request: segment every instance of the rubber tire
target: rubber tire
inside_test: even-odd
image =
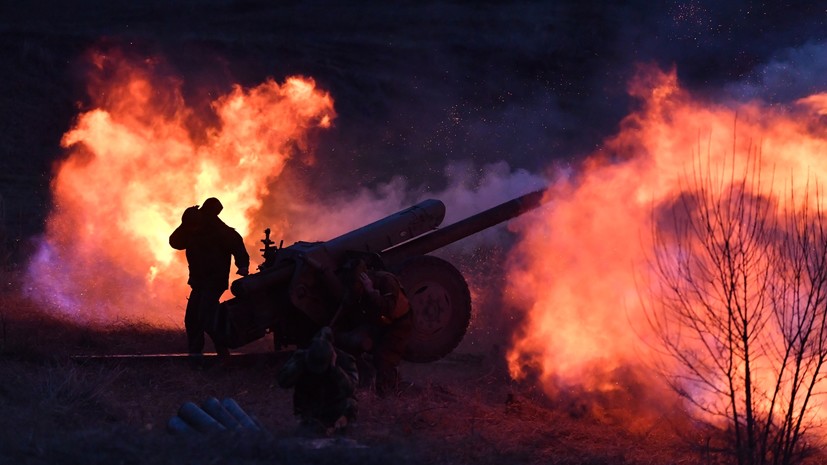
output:
[[[461,273],[450,263],[438,257],[425,255],[412,257],[401,264],[396,271],[410,302],[414,320],[412,333],[403,359],[410,362],[423,363],[435,361],[450,353],[462,340],[468,328],[472,311],[470,294],[467,283]]]

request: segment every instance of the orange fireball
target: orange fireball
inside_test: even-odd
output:
[[[727,105],[699,101],[679,86],[676,73],[644,68],[629,89],[642,102],[641,108],[625,118],[617,135],[605,142],[604,149],[588,158],[575,176],[559,178],[548,191],[550,206],[519,223],[520,241],[508,272],[511,278],[507,293],[518,307],[527,308],[524,324],[515,338],[508,357],[512,375],[517,378],[536,372],[549,394],[573,386],[595,391],[616,389],[611,373],[621,368],[644,366],[650,368],[657,362],[658,337],[647,322],[644,307],[646,276],[653,250],[652,213],[674,201],[688,187],[694,172],[719,178],[724,173],[745,173],[752,163],[763,172],[760,186],[748,179],[747,188],[757,193],[775,195],[777,200],[812,197],[817,184],[827,184],[827,135],[819,118],[827,107],[823,93],[802,100],[792,108],[767,107],[758,102]]]
[[[239,86],[212,101],[212,115],[200,115],[186,104],[181,93],[181,82],[157,72],[157,59],[134,62],[117,53],[95,53],[92,58],[94,70],[89,91],[93,108],[79,115],[72,129],[61,140],[68,154],[57,166],[52,183],[54,206],[48,220],[45,239],[29,270],[34,293],[50,300],[58,309],[80,321],[140,320],[163,326],[180,326],[187,295],[186,280],[187,267],[183,255],[169,247],[168,236],[177,225],[184,209],[214,195],[226,205],[221,217],[247,238],[254,220],[268,194],[268,184],[280,175],[289,157],[311,157],[304,145],[314,128],[328,128],[335,117],[332,98],[309,78],[291,77],[282,84],[269,80],[248,90]],[[247,248],[252,254],[259,246],[251,238]],[[208,128],[201,134],[191,128]]]

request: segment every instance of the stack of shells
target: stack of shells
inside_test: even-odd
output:
[[[172,417],[167,424],[168,430],[174,433],[183,435],[212,434],[226,432],[253,433],[261,433],[262,429],[258,422],[244,411],[234,399],[226,398],[221,401],[211,396],[200,407],[192,402],[186,402],[179,409],[176,416]]]

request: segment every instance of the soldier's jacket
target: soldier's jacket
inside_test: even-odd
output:
[[[365,292],[361,297],[358,306],[365,316],[368,322],[386,324],[398,319],[406,314],[409,310],[409,302],[398,279],[394,274],[384,271],[368,271],[367,273],[373,283],[374,292]]]
[[[354,357],[341,350],[335,349],[337,357],[335,365],[330,368],[324,373],[316,374],[307,370],[305,365],[306,351],[300,349],[295,351],[278,372],[277,379],[279,386],[283,388],[294,388],[294,413],[304,418],[312,418],[329,425],[336,421],[340,416],[345,416],[352,420],[356,412],[355,401],[355,391],[359,381],[358,369]]]
[[[231,259],[233,256],[238,269],[248,269],[250,260],[241,236],[236,230],[227,225],[217,217],[211,217],[204,215],[201,221],[185,221],[170,235],[169,242],[172,247],[178,250],[186,250],[186,256],[189,268],[189,275],[188,284],[192,287],[212,289],[228,289]]]

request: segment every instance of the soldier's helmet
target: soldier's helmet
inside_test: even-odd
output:
[[[204,201],[201,207],[201,211],[208,215],[213,216],[217,216],[223,210],[223,206],[217,198],[211,197]]]
[[[334,349],[332,344],[329,340],[321,338],[314,338],[307,350],[306,355],[306,366],[309,371],[316,374],[320,374],[324,372],[330,367],[333,362],[334,353]]]
[[[198,225],[200,218],[200,213],[197,205],[186,208],[182,216],[181,220],[183,224],[190,225]]]

